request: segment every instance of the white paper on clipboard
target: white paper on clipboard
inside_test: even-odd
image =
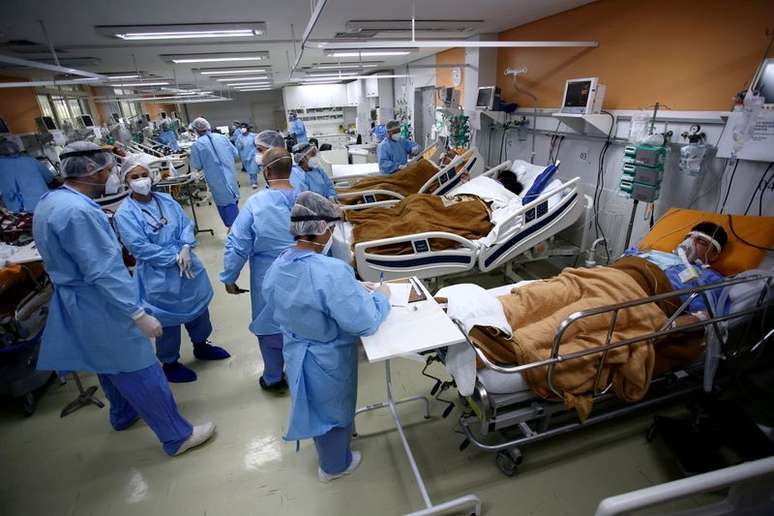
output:
[[[413,283],[407,282],[409,283],[390,283],[388,284],[390,291],[390,303],[392,306],[405,307],[409,306],[410,297],[413,287]]]

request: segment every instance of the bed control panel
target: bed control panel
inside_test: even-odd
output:
[[[364,203],[368,204],[377,202],[376,197],[374,194],[364,194],[363,197]]]
[[[525,214],[525,222],[528,223],[547,214],[548,212],[548,200],[542,202],[535,207],[529,210]]]
[[[438,180],[439,180],[440,184],[444,184],[455,177],[456,172],[453,168],[445,173],[439,176]]]
[[[416,240],[412,241],[412,246],[415,253],[422,253],[430,251],[430,247],[428,239],[422,239],[420,240]]]

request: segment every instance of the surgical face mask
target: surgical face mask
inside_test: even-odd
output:
[[[143,196],[150,194],[152,183],[150,177],[144,177],[142,178],[136,179],[129,182],[129,186],[133,192]]]
[[[117,193],[119,191],[121,183],[116,174],[111,174],[105,184],[105,194],[110,195]]]
[[[692,238],[688,237],[679,244],[677,248],[677,254],[679,255],[681,250],[684,254],[686,259],[689,263],[701,262],[698,255],[697,251]]]
[[[241,130],[242,134],[247,134],[248,130],[247,128],[242,128]]]
[[[319,158],[315,156],[316,157],[312,157],[307,160],[308,165],[312,168],[319,168],[320,166],[320,160]]]
[[[331,231],[331,234],[328,240],[323,247],[321,251],[321,254],[326,255],[328,255],[333,243],[333,235]]]
[[[262,165],[263,155],[263,153],[259,151],[259,152],[256,153],[255,160],[258,165]]]
[[[400,140],[400,133],[394,133],[390,135],[390,137],[391,139],[396,142]]]

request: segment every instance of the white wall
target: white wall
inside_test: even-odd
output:
[[[684,141],[679,135],[691,125],[690,121],[666,122],[674,133],[663,180],[660,199],[654,204],[656,219],[673,206],[709,211],[717,211],[726,193],[731,175],[730,167],[726,169],[726,159],[705,158],[706,173],[700,178],[689,177],[678,169],[679,147]],[[607,150],[604,169],[604,188],[600,203],[600,223],[608,239],[612,257],[620,254],[623,250],[632,204],[631,200],[619,196],[618,187],[623,159],[624,141],[617,141]],[[561,164],[558,174],[563,179],[580,177],[583,191],[592,197],[597,183],[599,156],[605,138],[594,139],[568,135],[561,144],[558,155]],[[740,161],[727,203],[725,213],[742,214],[768,163]],[[500,147],[503,133],[502,126],[493,128],[490,117],[482,116],[482,128],[476,136],[477,145],[490,166],[501,162]],[[515,128],[506,133],[502,149],[502,160],[522,159],[529,162],[531,152],[531,132],[527,129],[520,134]],[[649,231],[649,218],[645,217],[645,205],[640,202],[630,243],[635,244]],[[537,134],[535,164],[547,164],[550,140],[550,134]],[[709,143],[715,145],[723,128],[717,116],[717,123],[699,121],[707,134]],[[538,130],[553,132],[557,126],[557,120],[546,115],[537,117]],[[764,198],[763,215],[774,216],[774,195],[770,191]],[[629,124],[627,120],[620,120],[614,136],[624,139],[628,138]],[[757,197],[750,214],[758,214]],[[657,131],[664,132],[665,122],[658,122]],[[580,234],[577,230],[571,237],[578,244]],[[694,116],[706,117],[711,115],[703,111]],[[559,133],[571,133],[563,125]],[[532,124],[529,110],[523,112]],[[683,116],[678,111],[670,116]],[[587,155],[588,159],[582,159],[581,154]]]
[[[234,94],[232,101],[190,104],[186,106],[191,120],[199,116],[205,117],[213,127],[232,124],[233,120],[246,121],[252,124],[256,131],[271,129],[286,130],[286,124],[284,120],[284,109],[281,90],[273,90],[264,92],[247,92]]]

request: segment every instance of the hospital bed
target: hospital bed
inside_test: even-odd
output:
[[[142,153],[147,154],[155,158],[166,158],[170,160],[176,168],[184,167],[188,165],[188,154],[184,152],[178,153],[177,154],[164,152],[157,146],[149,145],[147,139],[144,143],[130,142],[126,144],[127,149],[132,153]],[[156,144],[160,146],[164,144]]]
[[[478,240],[471,240],[452,233],[442,232],[428,232],[357,243],[352,251],[352,226],[348,223],[339,224],[334,233],[333,254],[353,264],[361,278],[367,281],[375,281],[413,276],[421,278],[435,278],[451,274],[474,272],[487,272],[501,267],[538,244],[547,240],[574,224],[590,204],[590,199],[579,192],[580,178],[565,181],[555,179],[539,197],[525,205],[518,200],[501,210],[493,219],[498,221],[486,237]],[[377,247],[404,243],[412,248],[409,254],[380,254],[373,252]],[[436,251],[431,248],[430,240],[446,240],[454,242],[454,248]],[[502,170],[510,168],[511,162],[506,162],[488,171],[484,175],[493,177]],[[383,201],[375,204],[385,206],[396,205],[398,201]],[[530,179],[535,180],[542,167],[536,167]],[[524,185],[525,192],[532,186],[530,182]],[[350,208],[363,208],[359,205]]]
[[[441,168],[437,166],[438,171],[424,183],[416,193],[422,193],[436,195],[444,195],[460,184],[464,178],[473,178],[481,175],[484,171],[483,159],[474,148],[465,153],[457,156]],[[362,209],[370,207],[388,206],[391,201],[399,201],[405,197],[400,193],[383,189],[373,189],[354,192],[341,192],[336,195],[339,200],[350,199],[360,199],[360,203],[343,209]],[[357,186],[357,181],[369,176],[351,176],[348,181],[335,185],[340,188],[344,186],[348,187]],[[354,167],[361,167],[359,164]]]

